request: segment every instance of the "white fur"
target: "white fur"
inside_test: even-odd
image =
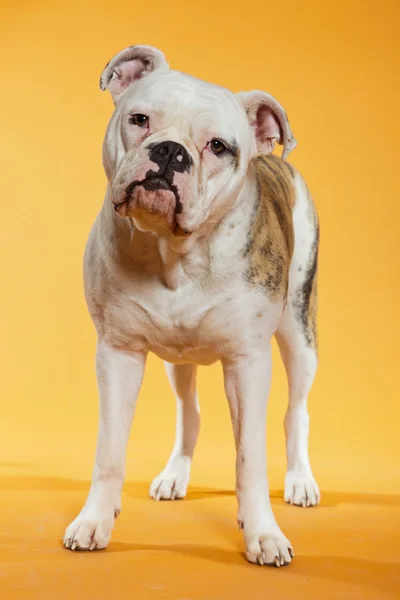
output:
[[[85,291],[88,304],[98,335],[97,371],[101,405],[100,429],[92,486],[85,506],[66,532],[63,543],[70,549],[101,549],[108,544],[115,516],[120,512],[120,495],[123,482],[126,444],[148,352],[153,352],[166,362],[168,375],[177,399],[177,426],[175,446],[165,468],[150,486],[150,495],[157,500],[183,498],[188,486],[191,461],[198,435],[200,420],[195,381],[196,365],[208,365],[218,360],[222,362],[237,451],[237,493],[239,505],[238,520],[244,530],[247,557],[252,563],[280,565],[291,561],[291,545],[279,529],[271,510],[266,473],[265,440],[265,419],[271,372],[270,339],[279,328],[279,339],[290,382],[290,400],[286,421],[288,468],[284,499],[302,505],[315,504],[320,496],[312,475],[307,452],[308,421],[306,402],[316,367],[315,352],[306,348],[295,319],[290,294],[296,293],[298,266],[306,266],[313,234],[306,212],[306,193],[299,178],[296,185],[297,196],[294,217],[296,246],[292,267],[289,299],[285,310],[282,302],[271,303],[263,291],[247,285],[242,276],[245,267],[242,252],[251,218],[252,204],[249,200],[256,192],[254,174],[248,164],[256,149],[254,134],[238,98],[229,92],[162,67],[130,86],[118,102],[104,142],[104,162],[110,184],[102,210],[91,232],[85,255]],[[134,105],[138,112],[153,110],[157,117],[153,139],[173,139],[185,146],[194,158],[194,167],[185,187],[183,220],[193,231],[188,238],[175,238],[168,228],[145,216],[124,220],[114,213],[111,202],[113,182],[119,177],[129,154],[132,169],[138,168],[145,152],[142,140],[127,130],[125,114]],[[233,135],[239,143],[242,160],[238,171],[204,154],[203,147],[210,136]]]
[[[200,411],[196,388],[196,366],[191,364],[177,365],[165,363],[167,374],[177,399],[177,413],[176,436],[174,447],[171,455],[164,470],[155,478],[150,487],[150,496],[157,500],[166,500],[185,497],[189,481],[191,462],[198,436],[200,425]]]
[[[307,267],[315,234],[310,203],[304,183],[298,175],[296,181],[296,202],[293,213],[295,236],[295,249],[290,271],[288,300],[277,333],[277,338],[289,380],[289,403],[285,419],[285,426],[288,468],[285,480],[284,498],[286,502],[304,507],[317,505],[320,500],[320,492],[312,473],[308,453],[309,418],[307,410],[307,401],[317,368],[317,357],[315,349],[309,348],[305,342],[304,335],[295,314],[296,293],[304,278],[304,271]]]

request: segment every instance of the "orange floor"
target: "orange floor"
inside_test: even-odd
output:
[[[185,501],[156,503],[147,498],[147,483],[128,482],[125,488],[122,513],[109,548],[101,553],[71,553],[62,548],[60,538],[65,524],[72,518],[84,499],[88,482],[29,475],[33,468],[28,465],[2,465],[0,487],[1,542],[0,547],[0,597],[4,600],[55,600],[67,598],[197,600],[255,600],[269,598],[276,600],[294,599],[323,600],[352,597],[385,600],[400,598],[399,517],[400,496],[372,494],[352,494],[324,491],[322,505],[316,509],[302,509],[283,505],[281,489],[272,493],[272,502],[279,522],[294,544],[297,555],[292,565],[284,569],[264,568],[250,565],[244,560],[241,536],[235,528],[235,497],[231,490],[208,487],[192,487]]]

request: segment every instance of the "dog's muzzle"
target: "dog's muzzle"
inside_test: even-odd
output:
[[[175,236],[188,236],[191,232],[182,228],[178,223],[178,219],[183,210],[178,188],[173,182],[175,173],[189,172],[193,161],[185,148],[180,144],[170,141],[165,141],[160,143],[148,145],[150,162],[158,166],[158,170],[152,169],[148,170],[144,179],[131,182],[125,189],[122,198],[113,199],[114,209],[120,216],[128,216],[130,209],[138,208],[163,217],[170,225]]]
[[[175,186],[166,179],[158,176],[151,176],[141,181],[134,181],[126,187],[124,198],[118,202],[113,199],[114,210],[120,217],[133,216],[129,214],[135,208],[164,217],[171,227],[173,234],[178,237],[189,236],[192,231],[182,228],[178,222],[179,216],[182,213],[183,207],[180,201],[178,192]]]

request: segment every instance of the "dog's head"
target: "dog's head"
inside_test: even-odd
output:
[[[237,94],[170,69],[162,53],[157,49],[146,46],[133,46],[117,54],[104,69],[100,82],[101,90],[109,89],[114,101],[115,110],[108,127],[103,146],[103,163],[111,187],[111,198],[116,212],[122,217],[131,217],[139,229],[152,231],[161,235],[188,236],[218,222],[236,199],[244,181],[250,160],[255,156],[272,152],[276,143],[283,145],[283,158],[296,146],[285,112],[280,104],[268,93],[256,91]]]

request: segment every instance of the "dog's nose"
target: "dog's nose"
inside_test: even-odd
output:
[[[168,171],[172,177],[173,172],[188,172],[192,164],[192,160],[186,149],[179,143],[171,141],[164,141],[150,146],[149,158],[160,167],[160,175],[168,175]]]

